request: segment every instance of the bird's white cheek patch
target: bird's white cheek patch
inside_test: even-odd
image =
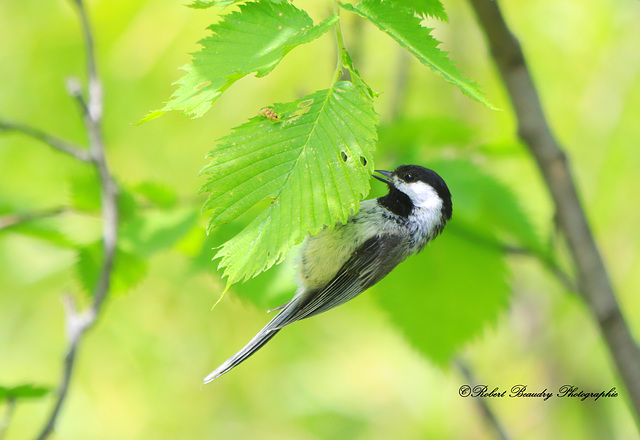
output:
[[[433,187],[423,182],[416,182],[411,184],[405,184],[403,190],[412,200],[415,206],[425,209],[438,209],[442,206],[442,201]]]

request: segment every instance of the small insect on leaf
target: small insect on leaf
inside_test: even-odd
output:
[[[266,108],[262,108],[259,112],[259,115],[267,118],[272,121],[278,121],[280,118],[278,114],[271,108],[269,107],[264,107]]]

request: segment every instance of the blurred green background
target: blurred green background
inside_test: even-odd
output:
[[[105,89],[104,134],[111,171],[136,202],[123,242],[140,254],[124,260],[133,269],[108,301],[99,322],[82,343],[71,390],[54,436],[63,439],[451,439],[491,439],[496,435],[486,424],[474,399],[460,398],[458,390],[467,380],[448,363],[435,364],[413,348],[380,305],[390,301],[414,307],[406,274],[392,274],[381,286],[328,314],[291,326],[242,366],[208,386],[200,387],[201,378],[241,347],[268,321],[264,311],[292,294],[291,261],[227,295],[214,311],[210,310],[223,288],[210,249],[240,227],[232,224],[205,240],[206,215],[198,215],[204,196],[196,196],[203,179],[196,176],[215,140],[271,103],[289,101],[328,86],[335,64],[334,37],[330,34],[292,51],[267,78],[246,77],[229,89],[203,118],[194,120],[173,112],[140,127],[132,124],[168,99],[185,63],[216,17],[216,10],[196,11],[169,0],[136,1],[102,0],[87,3],[95,32],[98,62]],[[640,206],[638,199],[640,156],[640,35],[638,2],[522,1],[501,1],[507,19],[520,39],[553,129],[568,152],[583,200],[629,325],[640,335]],[[553,233],[553,210],[534,163],[515,137],[515,121],[469,7],[465,2],[445,2],[451,23],[429,22],[446,51],[502,111],[492,111],[471,100],[401,52],[394,41],[343,11],[346,44],[363,76],[380,95],[375,105],[382,121],[375,167],[389,170],[408,160],[445,169],[452,163],[471,164],[511,189],[543,242]],[[91,246],[100,236],[100,218],[91,201],[91,176],[86,167],[22,135],[0,134],[0,215],[74,206],[64,214],[0,231],[0,385],[57,385],[65,342],[62,296],[69,291],[88,304],[85,285],[91,282]],[[502,389],[525,383],[532,392],[573,384],[589,392],[618,387],[619,398],[582,402],[576,399],[495,399],[488,402],[511,435],[519,439],[580,438],[639,438],[607,351],[584,305],[528,256],[507,257],[509,302],[460,352],[481,382]],[[81,144],[86,141],[76,105],[65,93],[65,78],[84,76],[83,48],[75,12],[66,1],[0,1],[0,118],[24,122]],[[32,438],[39,431],[54,399],[50,396],[18,404],[5,439]],[[329,1],[295,2],[317,21],[331,13]],[[427,252],[455,245],[457,235],[445,232]],[[454,216],[466,208],[454,191]],[[445,330],[421,337],[446,341]],[[460,184],[442,172],[452,188]],[[372,197],[384,190],[373,183]]]

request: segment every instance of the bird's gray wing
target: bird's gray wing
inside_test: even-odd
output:
[[[390,234],[379,234],[369,239],[359,246],[327,285],[313,291],[305,292],[293,300],[284,308],[283,312],[290,310],[287,317],[279,323],[277,328],[281,328],[295,321],[313,316],[345,303],[375,284],[383,278],[400,262],[404,259],[401,253],[402,236]]]
[[[346,302],[353,298],[375,284],[390,272],[403,259],[400,236],[385,234],[372,237],[360,246],[356,250],[327,285],[322,288],[303,293],[282,306],[282,310],[241,350],[226,361],[204,379],[204,383],[210,382],[229,371],[249,357],[276,335],[280,329],[291,323],[323,312]]]

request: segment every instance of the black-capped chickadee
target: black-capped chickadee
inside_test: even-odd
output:
[[[249,357],[271,339],[284,327],[296,321],[316,315],[349,301],[381,280],[410,255],[420,252],[426,244],[440,234],[452,214],[451,194],[444,180],[435,171],[416,165],[402,165],[393,172],[375,170],[389,179],[373,175],[379,180],[388,184],[389,192],[385,197],[363,201],[357,214],[351,216],[345,224],[338,224],[332,229],[324,229],[314,236],[308,236],[302,246],[298,268],[298,288],[293,299],[274,310],[281,310],[246,346],[205,378],[203,383],[208,383],[226,373]]]

